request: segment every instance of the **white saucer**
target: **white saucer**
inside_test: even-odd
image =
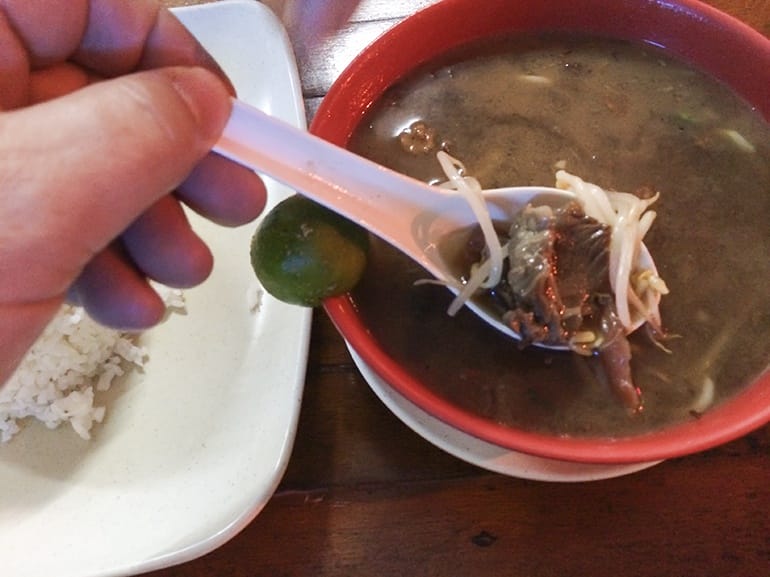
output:
[[[488,470],[510,476],[525,479],[556,482],[578,482],[602,480],[629,474],[648,468],[660,462],[609,465],[601,464],[589,464],[548,459],[517,452],[488,443],[467,434],[433,417],[415,405],[393,389],[370,368],[352,348],[347,346],[360,372],[376,395],[397,417],[415,432],[433,444],[455,457]]]

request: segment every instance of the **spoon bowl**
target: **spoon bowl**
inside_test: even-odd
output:
[[[448,234],[478,222],[470,206],[460,195],[398,173],[290,125],[238,100],[234,100],[231,116],[214,150],[225,157],[273,178],[356,223],[386,241],[421,265],[430,274],[454,292],[462,283],[450,270],[438,249]],[[575,197],[571,192],[551,187],[509,187],[483,191],[487,206],[493,220],[506,221],[529,205],[559,207]],[[522,338],[496,316],[471,300],[466,303],[471,310],[494,328],[516,339]],[[639,259],[641,265],[654,270],[654,264],[646,248],[642,247]],[[545,348],[562,349],[567,347],[534,343]],[[645,322],[641,317],[634,323],[634,330]]]

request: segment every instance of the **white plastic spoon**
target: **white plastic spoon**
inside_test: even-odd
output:
[[[467,202],[458,195],[452,194],[384,167],[290,125],[235,99],[230,120],[214,150],[226,157],[271,177],[362,226],[389,243],[424,267],[436,279],[456,285],[458,281],[449,271],[438,250],[439,243],[447,234],[477,222]],[[571,192],[545,187],[513,187],[484,191],[492,219],[507,220],[530,203],[558,206],[575,197]],[[466,304],[488,323],[509,336],[519,339],[519,335],[483,308],[470,301]]]

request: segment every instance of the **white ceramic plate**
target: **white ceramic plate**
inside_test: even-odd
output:
[[[226,231],[196,219],[196,227],[212,247],[216,259],[215,272],[203,286],[186,292],[188,315],[174,317],[142,338],[151,355],[145,373],[114,387],[105,423],[95,428],[93,441],[82,441],[68,426],[51,432],[40,426],[28,426],[8,445],[0,447],[0,542],[2,574],[15,577],[73,577],[125,575],[143,572],[195,558],[222,544],[252,520],[271,496],[284,471],[294,439],[304,379],[310,323],[309,310],[286,306],[266,296],[258,313],[250,312],[247,294],[254,284],[247,250],[254,225]],[[231,76],[241,98],[299,127],[306,125],[294,58],[281,25],[263,5],[251,1],[185,7],[177,13]],[[271,205],[290,192],[268,181]]]
[[[657,462],[612,465],[576,463],[543,458],[517,452],[491,444],[469,435],[433,417],[415,405],[392,388],[371,369],[352,348],[348,347],[354,361],[362,375],[374,392],[387,407],[410,428],[427,440],[457,458],[494,472],[525,479],[556,482],[580,482],[607,479],[632,473],[654,466]]]

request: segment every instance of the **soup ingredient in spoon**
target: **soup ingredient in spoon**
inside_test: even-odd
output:
[[[302,306],[313,307],[320,305],[325,298],[345,293],[355,286],[363,273],[365,266],[368,247],[368,233],[353,222],[303,196],[294,195],[277,204],[262,220],[252,240],[250,253],[252,266],[258,279],[267,292],[281,301]]]
[[[507,243],[507,271],[499,285],[490,291],[493,301],[500,306],[503,320],[522,337],[522,343],[566,344],[573,352],[584,355],[598,354],[602,365],[605,379],[627,407],[635,412],[642,408],[640,391],[634,386],[630,368],[631,352],[624,327],[616,312],[609,275],[611,228],[586,215],[579,203],[574,201],[555,209],[549,206],[528,207],[513,217]]]
[[[507,242],[507,274],[492,291],[494,298],[504,309],[503,320],[521,336],[524,343],[533,342],[558,345],[572,342],[573,338],[578,339],[573,348],[579,348],[586,340],[597,341],[594,335],[603,332],[601,326],[611,307],[611,290],[608,271],[611,228],[587,216],[577,202],[572,202],[556,209],[548,206],[528,207],[514,217],[509,229],[509,238]]]
[[[641,198],[632,194],[608,191],[561,170],[557,174],[557,186],[574,194],[574,200],[563,206],[531,205],[516,214],[509,215],[506,233],[490,232],[493,226],[489,212],[475,210],[483,238],[464,286],[450,308],[451,315],[469,299],[486,295],[499,310],[503,321],[520,336],[523,345],[564,346],[581,355],[598,355],[604,368],[604,377],[631,411],[642,409],[640,392],[633,384],[630,366],[631,352],[626,336],[646,321],[654,334],[663,335],[658,304],[661,295],[669,291],[652,263],[640,259],[644,237],[655,219],[655,212],[646,210],[659,197]],[[473,203],[484,196],[480,184],[466,173],[463,164],[440,151],[437,156],[449,180],[447,184]],[[491,275],[495,269],[503,274]]]

